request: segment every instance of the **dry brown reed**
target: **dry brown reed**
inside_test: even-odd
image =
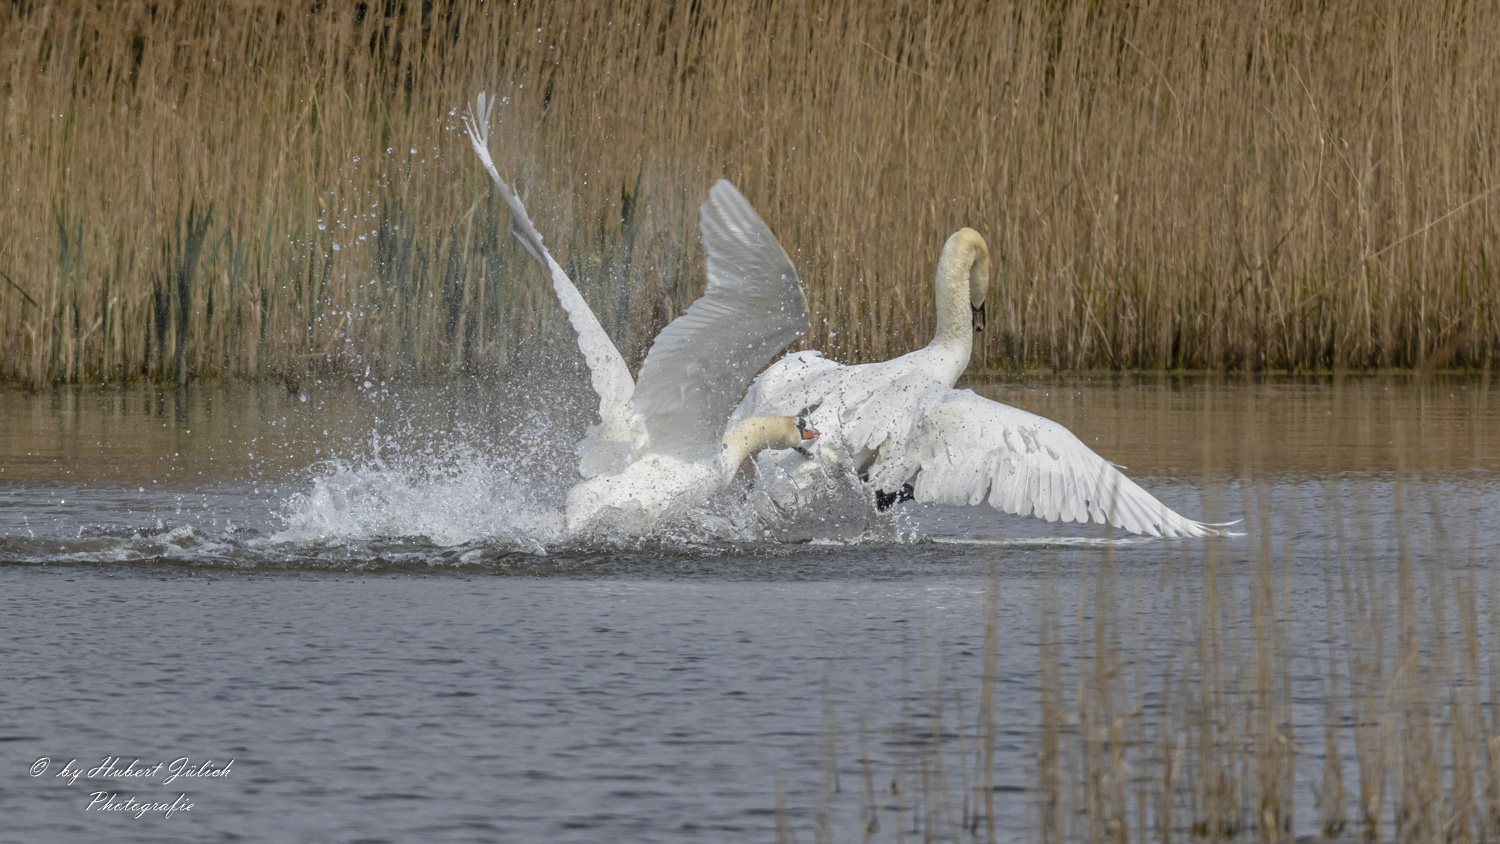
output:
[[[1500,41],[1500,6],[1463,0],[1437,7],[1369,2],[1306,4],[788,2],[359,4],[22,2],[0,5],[0,375],[26,383],[377,370],[501,369],[532,336],[564,330],[547,294],[503,230],[508,222],[454,128],[454,112],[482,88],[510,99],[497,114],[496,159],[534,193],[529,205],[629,358],[702,288],[694,210],[715,177],[733,178],[771,223],[802,268],[816,321],[806,343],[846,359],[879,359],[925,342],[933,314],[929,281],[942,238],[961,224],[986,233],[999,260],[980,366],[1310,368],[1490,365],[1500,338],[1500,85],[1492,46]]]

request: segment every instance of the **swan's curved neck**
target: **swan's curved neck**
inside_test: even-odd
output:
[[[734,476],[744,462],[766,448],[789,448],[800,444],[801,437],[796,418],[783,416],[759,416],[746,419],[730,427],[722,439],[719,463],[719,469],[726,478]]]
[[[984,239],[972,229],[964,228],[953,234],[944,245],[939,262],[935,281],[936,293],[937,326],[934,338],[925,350],[932,359],[933,376],[951,386],[967,366],[972,352],[973,336],[973,290],[983,290],[988,278],[988,251]]]
[[[739,468],[753,453],[744,440],[731,441],[726,439],[720,452],[719,461],[719,471],[726,478],[731,478],[738,472]]]

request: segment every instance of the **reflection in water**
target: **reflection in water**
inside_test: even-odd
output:
[[[65,388],[32,394],[18,391],[0,392],[0,422],[7,481],[56,482],[86,471],[89,480],[108,478],[197,481],[296,476],[319,458],[357,455],[374,434],[433,443],[467,442],[531,456],[545,444],[565,465],[592,409],[561,391],[522,384],[493,385],[458,378],[440,385],[308,384],[297,394],[276,385],[207,385],[178,390],[145,388]],[[1114,375],[1102,377],[1062,376],[967,384],[981,394],[1061,422],[1109,458],[1147,476],[1193,475],[1207,469],[1237,477],[1248,472],[1329,474],[1347,471],[1495,467],[1500,457],[1500,431],[1491,424],[1500,401],[1487,376],[1364,375],[1248,378],[1197,376]]]
[[[982,394],[1062,422],[1105,457],[1143,474],[1194,477],[1209,473],[1227,480],[1260,477],[1298,477],[1319,479],[1342,473],[1443,470],[1500,470],[1500,429],[1493,423],[1500,411],[1500,396],[1486,377],[1387,375],[1362,375],[1247,378],[1122,375],[1108,379],[1048,378],[975,386]]]
[[[419,388],[378,384],[229,385],[172,390],[101,388],[0,394],[0,564],[0,602],[12,647],[0,693],[0,737],[21,756],[204,755],[234,759],[247,778],[198,790],[206,812],[127,825],[81,812],[82,790],[0,771],[26,840],[60,828],[140,841],[237,835],[291,840],[338,836],[435,840],[767,840],[775,834],[774,775],[785,774],[787,823],[810,839],[828,747],[844,795],[826,807],[843,838],[869,821],[860,804],[868,765],[874,804],[895,776],[922,795],[923,748],[944,747],[955,819],[983,780],[974,754],[987,618],[996,620],[993,798],[999,838],[1014,839],[1095,799],[1134,827],[1137,815],[1076,784],[1115,763],[1083,738],[1119,725],[1131,747],[1160,747],[1159,706],[1189,731],[1197,678],[1215,676],[1225,700],[1250,688],[1264,665],[1287,682],[1267,704],[1288,726],[1297,832],[1318,824],[1311,786],[1340,757],[1348,802],[1359,800],[1355,716],[1407,729],[1402,712],[1353,702],[1353,639],[1362,648],[1384,621],[1386,681],[1419,664],[1439,690],[1461,669],[1466,638],[1434,639],[1433,631],[1476,618],[1476,654],[1495,653],[1490,565],[1500,546],[1493,519],[1500,496],[1500,402],[1485,378],[1391,376],[1259,379],[1113,376],[1026,379],[982,386],[983,394],[1059,420],[1179,512],[1213,521],[1242,519],[1246,536],[1215,543],[1139,540],[1089,526],[1053,525],[976,508],[898,507],[858,543],[785,544],[703,527],[735,523],[720,501],[648,538],[603,544],[557,542],[557,516],[590,407],[559,393],[463,381]],[[1195,762],[1251,790],[1250,756],[1226,753]],[[913,797],[880,808],[881,838],[913,824]],[[1411,618],[1418,663],[1399,663],[1401,618]],[[1351,725],[1327,756],[1321,726],[1331,718]],[[1470,617],[1429,596],[1466,594],[1478,599]],[[1182,645],[1211,627],[1222,637],[1216,653]],[[1225,707],[1214,716],[1245,725],[1261,710]],[[985,589],[999,570],[998,615],[990,616]],[[1291,656],[1264,662],[1255,648],[1267,640]],[[1058,775],[1048,780],[1036,763],[1048,751]],[[1128,758],[1153,773],[1150,754]]]

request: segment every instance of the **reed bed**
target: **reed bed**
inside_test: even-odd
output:
[[[997,257],[990,321],[976,366],[1296,369],[1490,366],[1499,349],[1500,130],[1500,7],[1461,0],[1438,7],[1391,4],[953,3],[542,3],[174,4],[98,1],[0,5],[0,376],[26,384],[229,376],[294,378],[308,372],[491,371],[513,365],[534,337],[566,330],[539,278],[504,231],[508,223],[456,128],[456,112],[481,88],[500,97],[494,150],[629,359],[639,360],[652,334],[702,290],[695,210],[714,178],[734,179],[777,231],[802,270],[816,321],[805,343],[847,360],[879,359],[925,343],[933,314],[929,279],[943,237],[962,224],[982,230]]]

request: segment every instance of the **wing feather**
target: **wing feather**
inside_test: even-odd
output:
[[[566,272],[550,254],[520,200],[498,173],[488,149],[489,120],[493,102],[488,103],[482,92],[464,116],[464,123],[473,148],[510,210],[515,224],[513,232],[522,245],[548,272],[556,295],[578,337],[578,344],[590,372],[592,386],[599,398],[600,423],[592,427],[579,447],[580,471],[586,477],[620,468],[641,445],[641,433],[632,416],[631,400],[635,385],[623,358]]]
[[[902,483],[912,483],[917,501],[971,506],[986,502],[1002,512],[1058,520],[1107,523],[1134,533],[1172,537],[1200,537],[1217,533],[1210,527],[1175,513],[1086,446],[1066,428],[1051,420],[980,397],[969,390],[955,390],[930,380],[920,387],[915,375],[874,396],[859,409],[847,430],[857,442],[878,452],[868,471],[870,482],[885,490],[899,489]]]
[[[711,188],[709,200],[701,207],[700,231],[707,253],[707,284],[704,294],[657,335],[641,368],[634,396],[634,409],[643,419],[653,449],[685,457],[697,457],[705,449],[716,450],[720,433],[753,378],[775,354],[802,335],[809,326],[809,313],[801,284],[790,258],[745,198],[728,181],[720,180]]]

